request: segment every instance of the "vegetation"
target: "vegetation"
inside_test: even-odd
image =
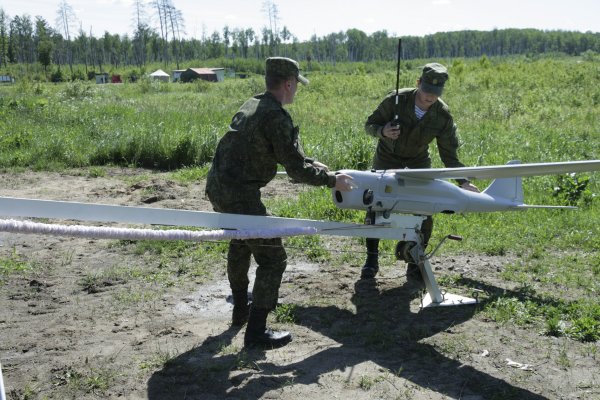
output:
[[[81,81],[53,84],[23,80],[0,88],[0,168],[31,168],[39,171],[88,166],[89,177],[102,176],[105,166],[116,165],[172,170],[171,178],[184,184],[204,177],[219,137],[225,133],[231,117],[246,98],[263,89],[262,77],[229,79],[217,84],[196,83],[190,84],[159,83],[146,80],[120,85],[91,85]],[[583,342],[598,341],[600,328],[598,293],[600,230],[599,181],[592,174],[567,174],[563,175],[525,178],[525,199],[530,204],[577,205],[580,211],[550,210],[531,210],[527,212],[436,216],[433,244],[449,233],[464,235],[466,241],[446,244],[442,250],[447,253],[468,252],[495,255],[516,254],[518,260],[504,269],[500,276],[518,289],[491,294],[481,314],[498,323],[535,327],[541,334],[566,337]],[[507,58],[439,59],[449,66],[451,78],[443,98],[451,107],[461,138],[460,159],[467,165],[494,165],[516,158],[524,162],[568,161],[600,158],[600,69],[597,62],[586,57],[522,57]],[[364,120],[395,83],[395,71],[391,62],[321,64],[319,69],[308,73],[311,84],[300,89],[296,102],[288,108],[299,127],[305,151],[335,169],[369,169],[375,142],[363,132]],[[197,267],[225,252],[224,242],[197,246],[182,243],[138,242],[137,251],[160,258],[160,269],[143,275],[149,280],[169,287],[181,276],[201,281],[211,274]],[[275,199],[267,205],[276,215],[299,218],[361,221],[364,213],[333,208],[328,189],[318,188],[301,192],[297,198]],[[348,254],[339,255],[327,248],[320,237],[302,237],[287,240],[288,247],[315,262],[339,263],[348,261]],[[133,275],[114,270],[106,275],[87,275],[80,284],[88,292],[100,291],[115,283],[134,279]],[[401,86],[414,86],[424,59],[403,63]],[[0,279],[28,268],[27,262],[16,256],[0,262]],[[289,323],[296,317],[293,304],[277,309],[276,319]],[[446,276],[440,281],[444,285],[479,286],[459,276]],[[127,305],[145,299],[144,291],[118,300]],[[382,241],[383,252],[392,255],[394,241]],[[431,148],[435,166],[442,166],[435,150]],[[383,266],[395,262],[391,256],[382,258]],[[483,189],[488,182],[478,180],[477,185]]]
[[[201,66],[225,67],[246,73],[263,73],[263,59],[276,55],[288,56],[303,61],[307,70],[319,70],[322,63],[356,62],[365,63],[376,61],[393,62],[397,53],[397,39],[384,30],[369,34],[353,28],[319,37],[315,35],[302,43],[285,26],[281,27],[275,1],[263,1],[263,11],[269,22],[259,33],[250,28],[231,28],[227,26],[198,38],[182,38],[185,22],[182,14],[170,0],[159,0],[146,3],[141,0],[133,2],[133,19],[135,27],[132,37],[105,32],[99,36],[83,31],[72,8],[65,0],[59,3],[56,29],[40,16],[33,19],[28,15],[9,17],[10,10],[0,9],[0,72],[9,73],[18,79],[34,77],[38,81],[93,80],[96,73],[108,72],[126,79],[136,79],[159,67],[167,70]],[[496,29],[491,31],[473,31],[441,32],[421,37],[403,36],[402,58],[408,60],[448,57],[466,57],[555,54],[596,58],[600,50],[600,32],[543,31],[534,29]],[[158,23],[156,27],[149,26],[149,12]]]

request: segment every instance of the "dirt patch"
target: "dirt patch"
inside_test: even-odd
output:
[[[293,332],[294,341],[280,350],[263,351],[243,349],[243,331],[229,327],[231,308],[223,253],[206,275],[150,279],[165,266],[159,255],[140,252],[136,245],[111,241],[0,233],[0,255],[6,260],[34,265],[33,269],[2,277],[0,301],[0,357],[8,399],[92,399],[101,398],[154,399],[324,399],[343,398],[366,399],[589,399],[600,398],[597,345],[543,336],[538,331],[490,322],[479,313],[480,305],[420,310],[423,285],[415,276],[406,276],[404,264],[387,260],[377,280],[358,280],[363,254],[359,242],[350,242],[348,253],[333,253],[329,262],[311,262],[298,250],[290,252],[290,263],[281,289],[280,302],[290,306],[296,322],[277,323],[270,315],[270,325]],[[82,170],[63,173],[5,173],[0,176],[1,196],[202,210],[211,210],[203,194],[203,183],[183,185],[168,179],[168,174],[116,168],[97,178]],[[469,295],[477,287],[486,296],[513,290],[499,275],[511,258],[474,255],[435,258],[433,266],[438,277],[460,274],[461,282],[451,291]],[[298,193],[303,188],[279,178],[264,191],[267,198]],[[328,248],[337,249],[341,239],[322,237]],[[195,261],[182,256],[181,270]]]

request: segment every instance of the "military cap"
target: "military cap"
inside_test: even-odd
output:
[[[271,57],[266,59],[266,76],[276,76],[284,78],[287,78],[291,76],[295,76],[297,80],[303,84],[307,84],[309,83],[308,79],[307,79],[300,74],[300,70],[298,62],[292,59],[284,57]]]
[[[445,82],[447,81],[449,77],[448,72],[446,67],[438,63],[427,63],[423,68],[421,78],[421,88],[424,92],[431,93],[435,95],[440,96],[443,90]]]

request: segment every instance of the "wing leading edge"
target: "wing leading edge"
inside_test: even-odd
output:
[[[397,177],[425,179],[491,179],[558,174],[576,172],[588,172],[600,170],[600,160],[587,160],[580,161],[545,163],[518,164],[518,161],[512,161],[505,165],[478,167],[427,169],[408,169],[388,170],[387,172],[394,172]]]

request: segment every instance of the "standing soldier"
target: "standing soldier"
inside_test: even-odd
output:
[[[299,128],[294,126],[290,115],[282,106],[293,102],[299,82],[308,85],[308,80],[299,74],[299,64],[290,58],[273,57],[266,60],[265,92],[248,99],[233,117],[229,130],[219,142],[207,179],[206,193],[216,212],[253,215],[267,215],[267,210],[262,202],[260,189],[268,184],[276,175],[278,164],[282,164],[287,173],[294,181],[312,185],[334,187],[338,190],[347,191],[351,188],[351,176],[331,173],[327,166],[305,156],[298,140]],[[234,302],[232,325],[240,326],[248,321],[244,339],[245,346],[281,347],[291,340],[290,332],[274,332],[266,327],[267,314],[275,308],[283,273],[287,264],[287,257],[281,238],[267,239],[232,240],[229,245],[227,260],[227,271]],[[248,274],[252,255],[257,265],[251,308],[248,305]]]
[[[366,133],[379,139],[372,167],[377,170],[411,168],[432,168],[428,148],[430,144],[435,138],[442,162],[448,168],[464,167],[456,155],[459,144],[453,119],[446,104],[440,99],[445,83],[449,77],[446,67],[438,63],[429,63],[424,66],[421,77],[417,81],[417,87],[401,89],[386,96],[376,109],[368,118],[365,125]],[[373,278],[379,270],[378,253],[379,239],[366,238],[367,258],[361,272],[361,278]],[[429,216],[423,223],[421,229],[424,247],[429,242],[433,227],[433,219]],[[478,188],[473,185],[467,180],[456,180],[462,189],[479,192]],[[414,265],[408,264],[409,272],[417,270]],[[399,101],[396,106],[396,95]],[[393,119],[398,115],[398,121]]]

